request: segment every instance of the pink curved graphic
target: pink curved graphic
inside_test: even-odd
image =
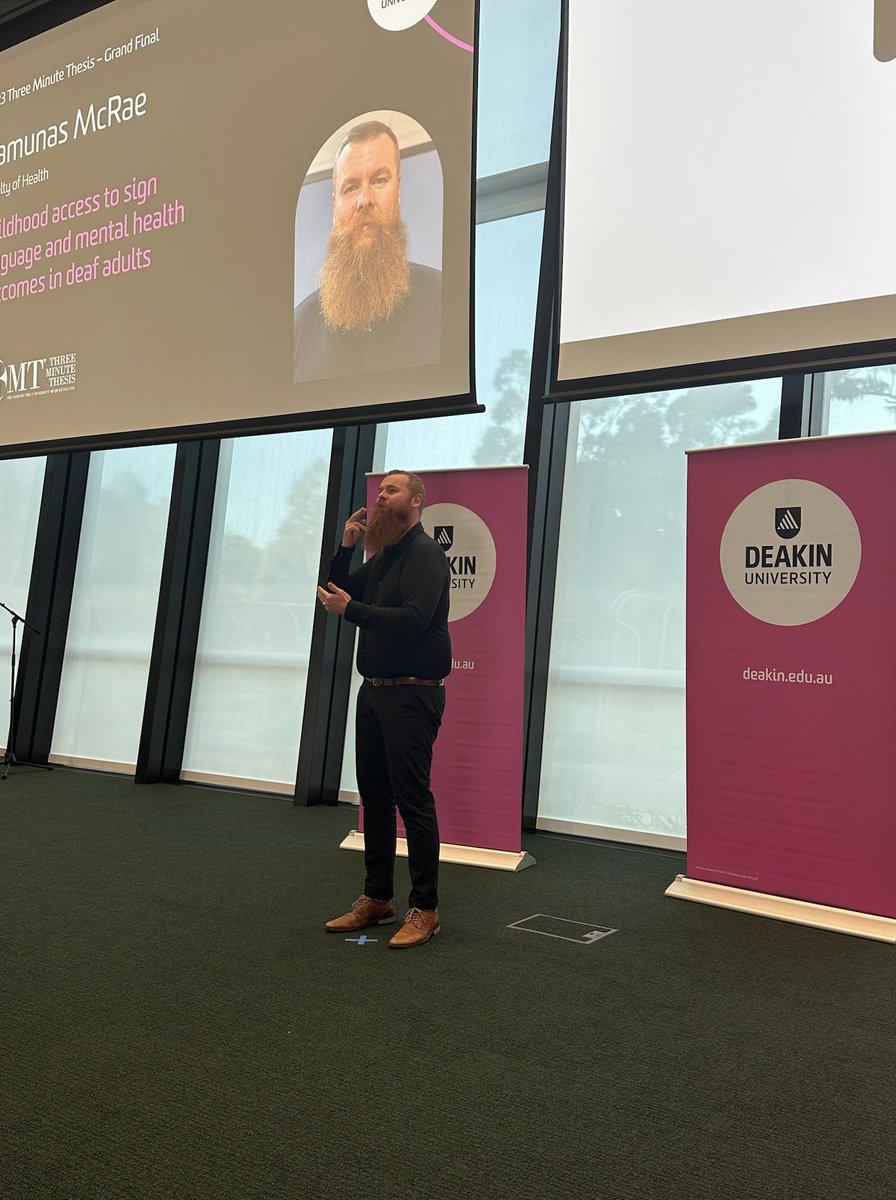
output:
[[[473,53],[475,47],[460,40],[449,33],[434,21],[431,16],[428,15],[423,18],[437,33],[445,38],[451,43],[468,52]]]

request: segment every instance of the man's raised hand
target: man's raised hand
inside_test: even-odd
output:
[[[342,542],[343,547],[353,547],[366,531],[366,508],[362,507],[351,514],[345,523]]]

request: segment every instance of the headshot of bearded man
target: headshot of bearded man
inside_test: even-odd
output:
[[[356,141],[346,141],[336,157],[333,180],[334,215],[326,259],[320,274],[320,306],[325,323],[330,330],[358,331],[371,329],[379,321],[388,318],[402,302],[410,289],[406,229],[400,215],[400,155],[394,136],[376,121],[352,131]],[[363,137],[372,128],[373,136]]]
[[[317,290],[304,298],[294,310],[294,378],[298,381],[389,370],[441,360],[441,270],[409,258],[409,235],[401,211],[402,155],[396,133],[380,119],[370,119],[352,126],[341,140],[333,160],[331,193],[332,213],[325,257],[319,273]],[[421,171],[418,163],[415,208],[418,231],[421,215],[441,214],[440,203],[432,204],[435,162]],[[430,189],[420,190],[420,178],[430,180]]]

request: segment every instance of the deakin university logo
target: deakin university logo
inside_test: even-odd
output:
[[[775,532],[783,539],[791,539],[799,533],[801,528],[801,507],[789,506],[788,508],[775,508]]]

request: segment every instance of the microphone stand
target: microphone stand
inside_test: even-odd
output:
[[[38,636],[41,636],[39,631],[25,619],[5,604],[0,601],[0,607],[10,614],[12,622],[12,643],[10,677],[10,719],[6,750],[3,759],[6,768],[0,778],[0,782],[6,779],[12,766],[25,765],[30,765],[47,770],[52,770],[52,766],[39,764],[22,764],[16,759],[14,751],[16,730],[14,697],[16,668],[16,632],[18,621],[31,630]]]

